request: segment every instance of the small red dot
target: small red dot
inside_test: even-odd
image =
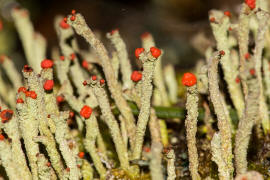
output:
[[[63,96],[60,95],[56,97],[56,101],[59,103],[65,102],[63,101],[65,100]]]
[[[54,85],[54,81],[52,80],[46,80],[43,85],[43,88],[48,91],[53,89]]]
[[[69,112],[69,117],[72,118],[74,117],[75,113],[72,111]]]
[[[18,93],[23,92],[24,93],[28,90],[24,87],[20,87],[18,90]]]
[[[64,19],[59,23],[61,24],[59,24],[62,29],[68,29],[70,27],[69,24],[68,25]]]
[[[67,18],[65,18],[67,17],[63,18],[64,22],[67,23]]]
[[[0,135],[0,139],[2,142],[5,138],[1,133]]]
[[[24,65],[23,71],[26,72],[32,72],[34,70],[28,65]]]
[[[92,108],[86,105],[84,106],[83,107],[80,112],[80,115],[86,119],[90,118],[90,117],[92,113]]]
[[[225,55],[225,51],[224,50],[220,50],[219,53],[219,55],[224,56]]]
[[[100,82],[101,85],[105,83],[105,80],[103,79],[101,79]]]
[[[235,83],[240,83],[240,78],[238,77],[236,77],[235,81],[237,82]]]
[[[250,69],[250,71],[249,71],[252,76],[256,75],[255,74],[255,69]]]
[[[216,21],[215,18],[216,17],[212,17],[209,19],[211,23],[214,23]]]
[[[8,109],[1,111],[0,116],[2,120],[2,123],[5,123],[12,119],[13,115],[13,111],[9,109]]]
[[[70,54],[70,58],[72,61],[76,58],[76,54],[75,53],[71,53],[73,54]]]
[[[86,86],[87,85],[87,81],[85,81],[87,80],[83,81],[83,85]]]
[[[46,59],[41,62],[41,66],[43,69],[52,68],[53,66],[53,61],[49,59]]]
[[[256,0],[245,0],[245,2],[251,10],[255,9],[256,7]]]
[[[225,11],[224,14],[226,16],[231,17],[231,15],[230,11]]]
[[[70,18],[71,21],[75,21],[76,18],[73,14]]]
[[[85,60],[83,60],[82,63],[82,67],[86,69],[88,69],[88,62]]]
[[[135,56],[138,60],[140,54],[143,52],[144,52],[144,48],[136,48],[135,52]]]
[[[52,165],[50,164],[52,163],[48,162],[46,163],[47,167],[50,167]]]
[[[189,73],[185,73],[182,78],[182,83],[184,86],[188,86],[189,87],[195,85],[197,81],[196,76],[194,74],[187,72]]]
[[[71,12],[72,15],[75,15],[76,14],[76,10],[73,9]]]
[[[0,58],[0,62],[2,65],[5,59],[5,55],[1,55]]]
[[[114,34],[120,31],[118,30],[120,29],[114,29],[110,32],[112,36]]]
[[[60,56],[60,60],[64,61],[65,60],[65,56]]]
[[[17,105],[18,104],[24,103],[24,100],[22,98],[18,98],[16,101]]]
[[[80,159],[84,158],[85,153],[83,152],[79,152],[78,155],[78,157],[82,158]]]
[[[247,52],[244,56],[246,60],[249,60],[250,56],[249,52],[248,54]]]
[[[36,99],[37,97],[37,95],[35,91],[28,91],[25,93],[27,97],[29,97],[33,99]]]
[[[142,78],[142,73],[138,71],[133,71],[132,75],[131,76],[131,80],[135,82],[137,82],[141,80]]]
[[[146,151],[148,154],[151,150],[149,147],[144,147],[143,149],[145,153]]]
[[[141,36],[142,40],[143,39],[150,37],[151,34],[148,32],[144,32]]]
[[[94,81],[97,80],[97,76],[94,75],[90,78]]]
[[[161,50],[155,47],[151,47],[150,50],[151,53],[153,57],[158,58],[161,54]]]

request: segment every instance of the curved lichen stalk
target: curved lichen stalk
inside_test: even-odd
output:
[[[102,114],[109,129],[115,145],[118,156],[121,166],[124,170],[128,171],[130,170],[129,165],[129,160],[128,155],[127,148],[124,143],[123,138],[120,131],[120,128],[116,120],[111,111],[109,101],[106,93],[104,89],[103,90],[104,84],[104,80],[98,83],[97,84],[96,80],[91,80],[91,85],[94,93],[98,101]]]
[[[140,112],[138,118],[136,133],[135,148],[134,146],[133,152],[133,156],[132,154],[133,159],[140,159],[145,132],[148,121],[150,116],[151,100],[152,93],[153,87],[152,83],[155,65],[155,62],[157,58],[152,55],[154,54],[149,51],[148,53],[143,52],[139,54],[139,57],[143,64],[142,83],[143,90],[141,96],[141,103]],[[158,56],[159,56],[161,52],[160,51]]]
[[[222,157],[226,163],[226,167],[232,176],[233,170],[232,159],[233,157],[232,152],[231,131],[231,127],[228,116],[226,113],[225,106],[222,102],[223,102],[220,91],[219,92],[218,77],[218,73],[217,69],[219,61],[220,59],[221,61],[224,59],[221,59],[221,54],[223,54],[223,52],[220,54],[216,52],[212,56],[208,61],[208,71],[209,87],[210,97],[214,107],[215,112],[217,116],[218,122],[218,127],[220,135],[222,151]]]
[[[197,87],[196,82],[196,76],[191,73],[185,73],[182,80],[183,85],[187,86],[187,99],[186,104],[187,114],[186,118],[185,123],[187,133],[187,141],[189,160],[189,169],[193,180],[197,180],[201,179],[199,174],[198,173],[198,164],[199,166],[198,158],[198,154],[196,144],[197,123],[198,111],[198,100],[199,100]]]
[[[238,70],[236,66],[235,68],[231,62],[230,55],[230,46],[227,35],[227,32],[230,26],[230,22],[229,17],[225,15],[224,16],[222,12],[212,10],[214,11],[210,11],[210,16],[211,18],[215,18],[215,22],[211,22],[211,26],[213,31],[214,36],[217,42],[217,49],[220,51],[224,51],[225,53],[223,57],[221,62],[222,68],[224,72],[224,78],[228,86],[229,93],[235,108],[237,111],[239,117],[241,117],[243,113],[244,107],[244,100],[240,85],[235,80],[238,75]]]
[[[135,139],[135,130],[136,130],[134,117],[126,101],[123,96],[122,91],[121,85],[118,83],[107,51],[104,46],[96,37],[86,23],[85,20],[82,15],[77,13],[78,14],[72,15],[74,16],[69,16],[68,21],[69,24],[74,28],[77,33],[85,38],[87,42],[91,45],[98,55],[100,59],[100,63],[103,69],[109,89],[114,100],[121,113],[124,117],[125,122],[130,142],[131,147],[134,147]],[[71,17],[75,17],[74,21],[69,20]]]
[[[237,175],[245,173],[247,170],[247,151],[250,138],[250,134],[252,133],[252,128],[256,119],[257,118],[258,118],[259,105],[260,89],[258,86],[258,80],[256,76],[256,78],[251,76],[246,82],[247,84],[248,90],[244,114],[240,120],[238,126],[235,139],[235,149],[234,151],[235,155],[236,169]]]

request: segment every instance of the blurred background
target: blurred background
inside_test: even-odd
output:
[[[58,42],[53,25],[54,17],[59,14],[65,15],[70,14],[71,10],[74,9],[84,15],[88,24],[93,30],[100,31],[103,37],[102,41],[109,46],[109,44],[104,35],[113,29],[118,28],[126,43],[132,60],[134,49],[141,46],[140,35],[147,31],[153,34],[157,47],[161,48],[165,51],[164,58],[164,63],[174,63],[175,67],[182,69],[190,68],[194,66],[194,62],[202,56],[195,50],[191,44],[192,38],[199,33],[204,33],[208,40],[212,40],[212,36],[208,19],[208,11],[211,9],[219,9],[225,11],[229,10],[234,16],[237,12],[238,5],[242,2],[239,0],[149,0],[17,0],[0,0],[2,26],[0,36],[0,53],[8,54],[22,51],[22,47],[15,30],[9,14],[10,8],[19,5],[26,8],[30,11],[31,16],[35,29],[41,33],[47,39],[48,49],[57,46]],[[83,48],[87,48],[87,44],[82,40],[79,45]]]

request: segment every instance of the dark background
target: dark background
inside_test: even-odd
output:
[[[57,39],[53,24],[54,17],[59,14],[65,15],[70,14],[71,10],[74,9],[84,15],[89,26],[94,30],[99,30],[104,37],[105,33],[117,28],[127,44],[128,50],[132,57],[135,48],[140,47],[140,36],[143,32],[147,31],[152,33],[155,39],[157,46],[165,50],[165,59],[164,63],[170,62],[181,68],[189,68],[195,65],[194,63],[200,56],[194,48],[190,44],[190,40],[197,32],[204,32],[210,40],[212,37],[208,20],[208,11],[211,9],[219,9],[224,11],[228,10],[235,14],[238,6],[241,2],[240,0],[64,0],[21,0],[16,2],[9,0],[2,0],[2,13],[13,4],[17,3],[30,10],[32,20],[36,30],[42,33],[47,40],[49,49],[57,44]],[[82,40],[79,45],[83,48],[87,47],[86,44]],[[107,45],[106,37],[103,41]]]

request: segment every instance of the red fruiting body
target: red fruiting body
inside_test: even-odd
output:
[[[43,85],[43,88],[48,91],[53,89],[54,83],[54,81],[52,80],[46,80]]]
[[[151,47],[150,50],[151,53],[153,57],[158,58],[161,54],[161,50],[155,47]]]
[[[100,82],[101,85],[105,83],[105,80],[103,79],[101,79]]]
[[[244,56],[247,61],[250,57],[250,54],[248,53],[247,52]]]
[[[18,93],[22,92],[25,93],[26,93],[27,89],[25,87],[21,87],[18,89]]]
[[[212,17],[208,20],[210,20],[210,22],[214,23],[215,21],[215,17]]]
[[[24,100],[22,98],[18,98],[16,102],[17,104],[22,103],[24,103]]]
[[[82,63],[83,68],[88,69],[88,62],[85,60],[83,60]]]
[[[76,57],[75,53],[71,53],[73,54],[70,54],[70,59],[73,61]]]
[[[26,91],[25,93],[26,97],[30,97],[31,96],[31,92],[30,91]]]
[[[32,72],[33,70],[30,66],[26,65],[24,65],[23,71],[26,72]]]
[[[65,17],[64,16],[63,20],[66,24],[67,22],[67,18]]]
[[[232,31],[232,28],[230,27],[227,29],[230,31]]]
[[[2,64],[4,62],[5,56],[6,55],[1,55],[0,58],[0,63]]]
[[[11,119],[12,119],[13,113],[13,111],[9,109],[8,109],[1,111],[1,112],[0,116],[2,120],[2,123],[6,123],[7,122]]]
[[[50,118],[52,116],[49,114],[48,113],[47,118]]]
[[[251,10],[255,9],[256,5],[256,0],[245,0],[245,2]]]
[[[220,50],[219,53],[222,57],[223,56],[225,55],[225,51],[224,50]]]
[[[252,76],[255,75],[255,69],[250,69],[250,71],[249,71]]]
[[[53,64],[53,61],[49,59],[45,59],[41,62],[41,66],[43,69],[52,68]]]
[[[64,19],[59,23],[61,24],[59,24],[62,29],[68,29],[70,27],[69,24],[68,25]]]
[[[87,85],[87,81],[85,81],[87,80],[83,81],[83,85],[86,86]]]
[[[238,77],[236,77],[235,81],[237,82],[235,83],[240,83],[240,78]]]
[[[69,114],[70,118],[73,118],[75,114],[73,111],[70,111]]]
[[[229,11],[225,11],[224,14],[226,16],[231,17],[231,13]]]
[[[77,14],[76,13],[76,10],[72,10],[71,13],[73,15]]]
[[[86,105],[84,106],[83,107],[80,112],[80,115],[86,119],[90,118],[90,117],[92,113],[92,108]]]
[[[1,133],[0,135],[0,139],[2,142],[5,138]]]
[[[93,81],[97,80],[97,75],[96,77],[95,75],[91,77]]]
[[[149,147],[144,147],[143,149],[145,153],[146,151],[148,154],[151,150]]]
[[[144,52],[144,48],[136,48],[135,52],[135,56],[138,60],[140,54],[143,52]]]
[[[71,21],[75,21],[76,18],[73,14],[70,18]]]
[[[148,32],[144,32],[141,36],[142,39],[148,38],[150,35],[150,33]]]
[[[27,97],[31,97],[32,99],[36,99],[37,97],[37,95],[35,91],[28,91],[25,93]]]
[[[66,171],[69,172],[70,170],[70,168],[66,168]]]
[[[82,159],[83,158],[84,158],[85,153],[83,152],[79,152],[78,155],[78,157]]]
[[[64,97],[60,95],[56,97],[57,102],[60,103],[64,102]]]
[[[197,81],[196,76],[194,74],[187,72],[189,73],[185,73],[182,78],[182,83],[184,86],[188,86],[189,87],[195,85]]]
[[[47,167],[50,167],[52,165],[50,164],[52,163],[48,162],[46,163]]]
[[[31,95],[30,93],[30,97],[33,99],[36,99],[37,97],[37,95],[35,91],[30,91]]]
[[[220,50],[219,53],[222,57],[223,56],[225,55],[225,51],[224,50]]]
[[[142,73],[138,71],[133,71],[132,75],[131,76],[131,80],[135,82],[137,82],[141,80],[142,78]]]
[[[65,60],[65,56],[60,56],[60,60],[64,61]]]
[[[111,35],[112,35],[119,31],[119,29],[115,29],[111,31]]]

